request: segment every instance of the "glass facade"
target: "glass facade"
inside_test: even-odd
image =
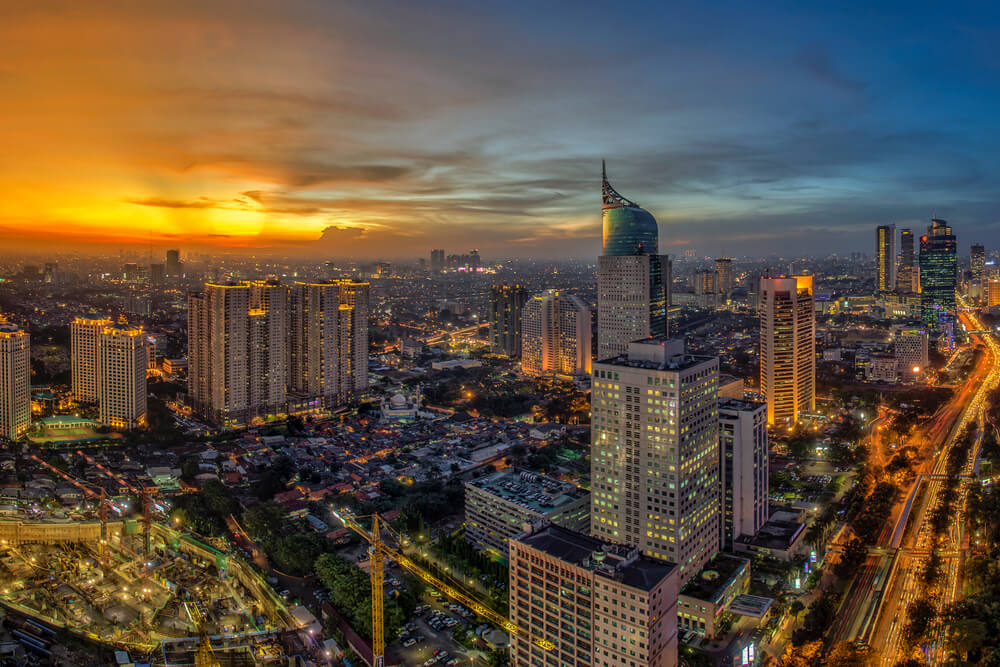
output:
[[[656,254],[658,250],[658,229],[656,220],[651,214],[641,208],[633,206],[626,206],[615,208],[605,209],[602,216],[603,224],[603,254],[608,255]]]
[[[920,254],[919,258],[922,314],[923,321],[929,324],[937,324],[941,314],[954,314],[956,308],[957,250],[956,237],[945,221],[934,219],[929,229],[929,233],[920,238]]]

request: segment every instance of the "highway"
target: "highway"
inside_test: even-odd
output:
[[[935,545],[929,519],[938,499],[949,451],[971,422],[979,425],[977,439],[963,473],[971,473],[974,454],[982,438],[982,428],[988,393],[1000,383],[1000,348],[991,334],[977,334],[972,337],[976,344],[985,348],[986,353],[942,413],[934,420],[923,435],[922,449],[933,446],[934,455],[930,457],[910,491],[908,501],[896,520],[889,542],[879,542],[895,554],[888,559],[886,591],[875,602],[877,610],[867,628],[858,638],[867,640],[879,656],[881,665],[891,665],[911,654],[903,639],[909,605],[926,594],[925,586],[917,579],[932,551],[936,549],[941,559],[943,576],[940,595],[943,606],[954,601],[960,589],[960,572],[968,547],[968,537],[963,534],[963,513],[967,481],[960,482],[956,502],[957,516],[940,542]],[[938,626],[932,632],[932,641],[927,649],[926,658],[930,664],[940,664],[945,657],[940,649],[942,632]],[[961,312],[959,316],[968,331],[983,329],[978,317],[972,312]]]

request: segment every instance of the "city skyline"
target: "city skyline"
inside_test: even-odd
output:
[[[900,19],[894,2],[850,14],[816,9],[797,15],[736,2],[720,15],[688,4],[669,8],[639,2],[623,10],[630,30],[608,34],[602,4],[575,4],[572,13],[513,5],[491,12],[454,3],[434,9],[387,2],[347,9],[308,3],[253,7],[223,3],[96,9],[13,9],[0,30],[0,83],[10,100],[0,137],[17,158],[3,168],[5,205],[0,209],[0,238],[12,249],[37,248],[54,241],[84,249],[155,246],[309,256],[412,257],[414,247],[477,247],[490,257],[591,257],[600,246],[600,224],[592,204],[599,160],[606,157],[617,181],[660,221],[663,253],[692,248],[713,255],[766,252],[780,238],[788,252],[802,252],[826,237],[830,251],[867,250],[869,228],[880,223],[920,229],[933,214],[955,222],[969,238],[998,246],[990,126],[998,98],[989,47],[996,11],[926,8]],[[622,48],[637,39],[643,49]]]

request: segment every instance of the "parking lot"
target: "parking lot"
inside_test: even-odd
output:
[[[387,654],[391,655],[394,662],[401,663],[411,667],[439,665],[445,667],[456,667],[467,666],[477,656],[483,656],[483,652],[467,649],[454,639],[453,634],[458,627],[464,630],[489,627],[483,620],[470,611],[442,597],[434,597],[429,591],[414,616],[407,624],[398,638],[392,638],[392,643],[387,646]]]

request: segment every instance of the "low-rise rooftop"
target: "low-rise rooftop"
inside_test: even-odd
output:
[[[469,482],[470,486],[477,488],[512,503],[541,514],[547,514],[584,497],[587,493],[572,484],[536,473],[509,468]]]

